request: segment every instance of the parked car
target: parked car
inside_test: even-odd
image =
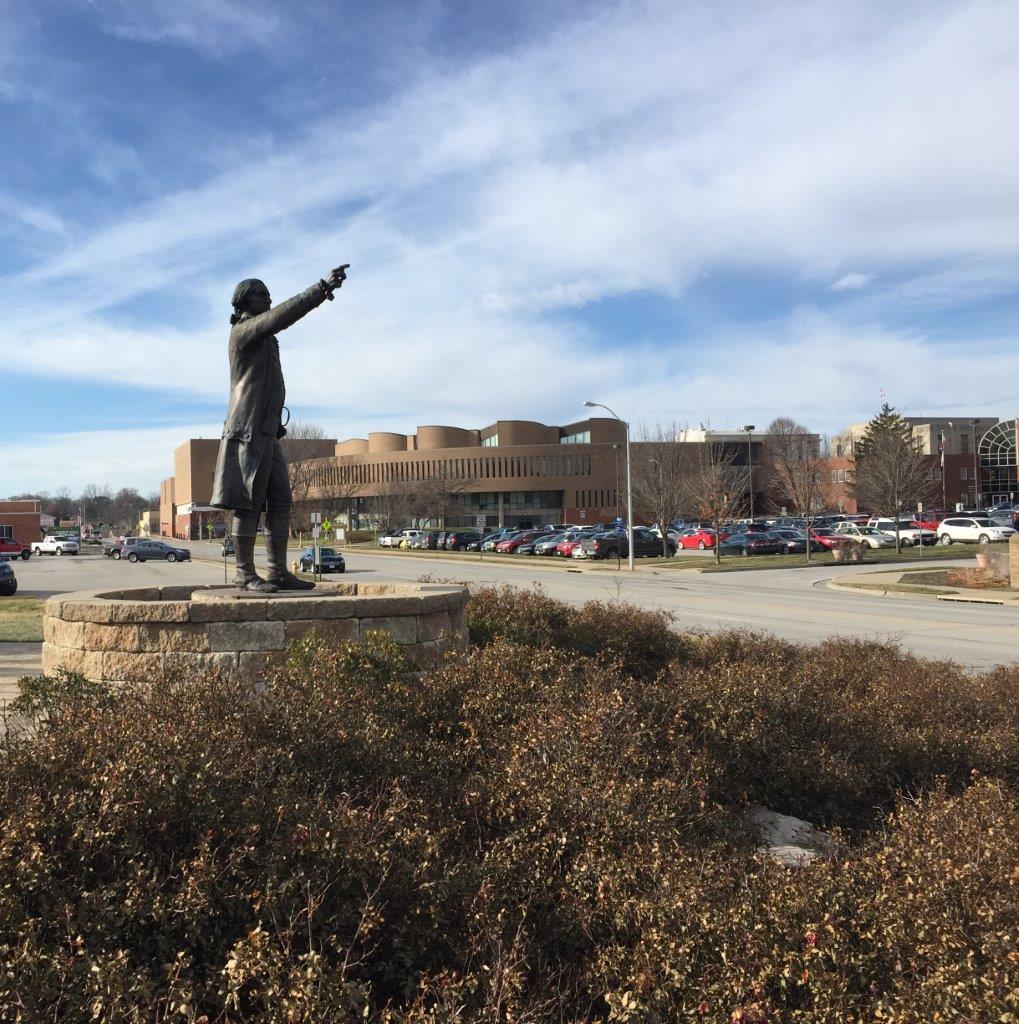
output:
[[[938,527],[938,539],[941,544],[949,545],[954,542],[976,542],[982,544],[1007,541],[1016,532],[1015,528],[994,525],[987,517],[959,517],[945,518]]]
[[[572,557],[575,551],[580,550],[582,540],[592,535],[586,532],[582,534],[580,533],[572,537],[568,536],[559,543],[556,548],[556,555],[562,557]]]
[[[465,550],[470,542],[480,540],[481,536],[477,531],[465,530],[460,530],[447,533],[445,543],[445,549],[450,551]]]
[[[23,560],[28,560],[32,553],[29,545],[25,545],[10,538],[0,538],[0,560],[13,560],[20,557]]]
[[[835,530],[827,527],[820,527],[811,529],[811,537],[815,541],[825,550],[830,550],[846,543],[845,538],[841,537]]]
[[[116,560],[127,556],[131,548],[146,539],[139,537],[122,537],[116,540],[104,541],[103,544],[104,554]]]
[[[922,528],[914,519],[902,519],[898,521],[900,543],[904,546],[914,546],[918,544],[930,545],[937,543],[937,534],[935,530]],[[894,538],[896,533],[896,520],[889,518],[873,517],[868,521],[868,525]]]
[[[186,561],[191,560],[191,552],[186,548],[175,547],[163,541],[146,539],[140,539],[138,542],[125,549],[126,554],[121,555],[132,563],[143,562],[150,560],[164,560],[169,562]]]
[[[545,536],[532,531],[522,531],[498,542],[495,547],[495,551],[499,553],[510,554],[516,553],[518,548],[525,543],[532,543],[538,536]]]
[[[676,538],[677,546],[686,549],[693,549],[704,550],[714,547],[718,536],[712,528],[691,528],[683,531]],[[722,541],[728,537],[729,533],[723,530],[720,534]]]
[[[232,557],[235,553],[235,544],[233,536],[227,535],[223,540],[220,549],[220,554],[222,558]]]
[[[36,555],[47,554],[56,556],[63,555],[76,555],[80,552],[78,542],[69,538],[60,538],[49,536],[39,541],[31,543],[31,552]]]
[[[873,549],[895,547],[894,536],[890,537],[872,527],[847,521],[838,524],[835,528],[836,534],[852,542],[869,547]]]
[[[626,530],[614,530],[604,532],[585,539],[581,542],[581,549],[587,557],[598,559],[612,557],[628,557],[629,541]],[[654,557],[662,555],[662,538],[646,528],[638,527],[633,529],[633,547],[634,557]],[[675,554],[676,549],[675,543],[670,539],[668,543],[669,555]]]
[[[555,556],[558,545],[569,536],[573,535],[573,531],[560,531],[543,537],[536,540],[533,549],[533,554],[537,556]]]
[[[0,596],[14,596],[17,591],[18,584],[14,570],[11,564],[5,561],[0,563]]]
[[[771,531],[782,540],[782,549],[784,554],[806,554],[806,536],[805,531],[791,528],[781,527]],[[810,543],[813,552],[826,550],[819,541],[812,537]]]
[[[402,531],[398,529],[387,531],[379,535],[377,543],[381,547],[398,547],[402,536]]]
[[[718,543],[718,551],[722,554],[736,554],[744,557],[755,555],[780,553],[783,549],[782,541],[779,537],[769,532],[758,530],[735,533]]]
[[[343,555],[330,547],[324,547],[319,550],[319,573],[333,572],[345,573],[345,561]],[[311,546],[304,549],[299,557],[299,563],[301,571],[310,572],[315,570],[315,548]]]

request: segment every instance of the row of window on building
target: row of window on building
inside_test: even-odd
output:
[[[591,476],[593,458],[589,455],[537,455],[533,456],[506,456],[433,460],[402,460],[341,465],[329,465],[318,468],[314,474],[314,485],[322,488],[393,483],[410,483],[438,479],[476,480],[481,479],[539,477]]]

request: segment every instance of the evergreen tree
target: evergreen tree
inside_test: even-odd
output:
[[[934,485],[927,458],[909,423],[889,403],[884,403],[880,411],[869,423],[862,437],[855,445],[854,459],[855,465],[853,492],[859,506],[881,516],[892,518],[897,523],[903,514],[912,515],[917,503],[926,500]],[[901,539],[896,525],[896,551],[901,550]]]

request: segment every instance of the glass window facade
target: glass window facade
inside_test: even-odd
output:
[[[591,438],[590,429],[562,436],[560,439],[560,444],[587,444],[591,443]]]
[[[497,447],[499,444],[499,439],[498,434],[495,434],[482,440],[482,446],[487,447]]]

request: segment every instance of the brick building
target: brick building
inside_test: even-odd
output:
[[[424,488],[429,482],[442,481],[455,507],[439,517],[441,526],[473,526],[481,515],[489,526],[568,521],[604,522],[625,513],[625,427],[613,418],[590,418],[559,427],[524,420],[501,420],[478,429],[436,425],[420,426],[415,434],[380,432],[339,442],[332,457],[314,463],[310,496],[339,507],[339,511],[354,527],[372,522],[380,498],[388,494]]]
[[[1019,497],[1016,475],[1016,420],[1003,422],[993,417],[955,417],[951,418],[903,417],[910,425],[927,462],[930,491],[926,506],[953,510],[958,503],[968,508],[984,507],[1000,501],[1014,500]],[[827,464],[831,477],[831,507],[849,513],[870,510],[859,509],[852,493],[855,470],[855,446],[863,435],[868,423],[857,423],[847,428],[833,440]]]
[[[42,538],[41,522],[42,518],[41,503],[37,500],[0,500],[0,537],[12,539],[22,544],[29,544]]]
[[[174,474],[162,481],[160,487],[159,529],[160,535],[192,540],[206,537],[208,523],[224,523],[227,514],[210,506],[220,439],[190,439],[179,446],[174,453]],[[325,439],[295,440],[287,443],[305,457],[321,457],[331,453],[337,444],[334,438]]]

